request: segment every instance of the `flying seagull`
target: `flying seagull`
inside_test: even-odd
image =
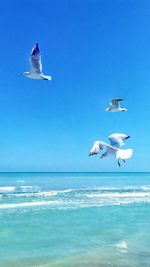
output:
[[[51,80],[51,76],[43,75],[42,70],[41,56],[40,51],[38,44],[39,43],[36,43],[31,52],[30,58],[31,70],[30,72],[24,72],[24,76],[28,77],[26,78],[38,79],[47,80]]]
[[[125,99],[121,98],[113,98],[115,99],[111,99],[110,103],[110,107],[105,109],[105,112],[116,112],[123,111],[127,111],[127,109],[123,108],[120,107],[120,101],[123,101]]]
[[[125,164],[125,160],[131,158],[133,153],[133,149],[121,149],[119,148],[123,145],[125,145],[124,141],[131,137],[125,134],[124,134],[117,133],[113,134],[108,137],[110,142],[110,144],[106,143],[102,141],[96,141],[93,146],[90,152],[89,156],[98,154],[99,153],[105,148],[106,148],[106,151],[101,155],[101,159],[108,156],[115,156],[118,162],[119,167],[121,158]]]

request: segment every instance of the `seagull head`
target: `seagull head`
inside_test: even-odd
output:
[[[107,108],[106,107],[105,112],[109,112],[110,110],[110,108]]]

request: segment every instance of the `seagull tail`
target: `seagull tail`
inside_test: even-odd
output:
[[[42,74],[42,79],[45,80],[52,80],[52,77],[51,76],[43,75]]]
[[[123,160],[131,158],[133,154],[133,149],[124,149],[126,150],[122,149],[118,149],[116,153],[116,158],[119,159],[123,159]]]

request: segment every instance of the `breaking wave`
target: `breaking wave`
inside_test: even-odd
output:
[[[95,207],[115,205],[125,205],[133,203],[150,203],[150,185],[145,186],[137,186],[115,187],[94,187],[73,189],[53,190],[43,190],[46,188],[41,188],[37,186],[12,186],[0,187],[0,209],[13,209],[35,207],[45,207],[59,209],[83,208],[86,207]]]

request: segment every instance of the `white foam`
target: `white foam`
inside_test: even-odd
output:
[[[125,241],[121,241],[119,242],[114,246],[119,249],[123,249],[127,250],[128,249],[127,244]]]
[[[140,186],[128,185],[130,186],[124,186],[120,187],[114,186],[110,187],[112,186],[108,187],[110,186],[106,187],[108,186],[99,186],[91,188],[85,188],[85,190],[89,190],[102,191],[125,191],[129,190],[136,191],[150,191],[150,185]]]
[[[109,187],[103,186],[101,187],[97,186],[99,187],[87,188],[87,190],[103,191],[113,191],[120,190],[123,188],[119,187]]]
[[[120,198],[137,198],[146,197],[150,197],[150,192],[134,192],[128,193],[130,192],[125,193],[121,193],[115,192],[117,193],[98,193],[84,194],[84,196],[92,198],[94,197],[99,198],[117,198],[115,197]]]
[[[26,202],[9,204],[9,203],[2,204],[0,205],[0,209],[11,209],[18,208],[42,206],[49,206],[53,208],[62,209],[67,209],[86,208],[94,207],[113,206],[124,205],[134,203],[141,203],[145,202],[146,203],[150,203],[150,198],[148,199],[144,199],[144,202],[142,198],[136,199],[130,199],[126,198],[128,199],[114,199],[116,200],[111,199],[105,200],[107,199],[103,199],[96,201],[91,201],[91,199],[88,203],[87,199],[85,200],[74,199],[72,200],[58,200],[40,201]]]
[[[147,186],[141,186],[141,190],[146,191],[150,191],[150,185],[145,185]]]
[[[20,183],[24,183],[26,181],[24,180],[16,180],[16,182]]]
[[[13,186],[6,186],[4,187],[0,187],[0,191],[5,191],[3,192],[9,191],[13,191],[17,188]]]
[[[46,192],[42,192],[34,193],[34,195],[41,196],[47,196],[45,197],[50,196],[56,196],[57,194],[57,192],[53,191],[50,191]]]
[[[59,201],[39,201],[35,202],[26,202],[22,203],[10,204],[2,204],[0,205],[0,209],[15,208],[29,207],[36,206],[44,206],[54,204],[59,204]]]
[[[25,192],[23,191],[27,192],[30,191],[28,192],[39,191],[40,189],[40,187],[36,186],[19,186],[18,189],[23,192]]]
[[[54,192],[61,193],[68,193],[76,190],[74,189],[67,189],[63,190],[57,191]]]
[[[20,188],[25,189],[39,188],[37,187],[39,186],[20,186]]]
[[[19,193],[7,194],[8,197],[17,197],[15,198],[24,197],[34,197],[38,196],[40,197],[44,196],[42,197],[56,196],[57,194],[57,192],[53,191],[49,191],[51,192],[30,192],[22,193],[24,192]]]

